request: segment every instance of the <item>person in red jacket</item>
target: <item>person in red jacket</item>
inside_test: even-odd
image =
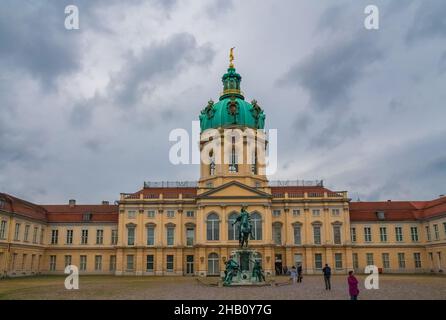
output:
[[[348,282],[350,299],[353,300],[357,300],[357,298],[359,294],[358,284],[358,280],[356,278],[353,274],[353,271],[349,271]]]

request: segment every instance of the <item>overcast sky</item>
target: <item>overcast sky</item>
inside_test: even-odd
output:
[[[402,1],[315,1],[305,0],[183,1],[177,0],[128,1],[2,0],[0,9],[0,190],[39,203],[66,203],[70,197],[85,203],[98,203],[102,200],[117,200],[120,192],[134,192],[141,188],[144,180],[198,180],[198,166],[173,166],[168,160],[169,132],[177,127],[191,130],[191,123],[210,98],[217,100],[222,89],[221,77],[228,66],[228,49],[235,46],[235,65],[242,78],[242,88],[248,101],[255,98],[265,111],[267,128],[278,128],[278,173],[269,179],[323,179],[326,186],[335,190],[347,190],[353,200],[428,200],[446,192],[446,4],[444,0]],[[374,3],[380,10],[380,30],[364,29],[364,7]],[[70,4],[78,5],[80,13],[80,30],[66,30],[64,7]]]

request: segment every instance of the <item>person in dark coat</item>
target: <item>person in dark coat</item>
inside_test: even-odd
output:
[[[327,265],[329,264],[325,264],[325,266],[322,271],[323,271],[325,284],[326,288],[326,290],[331,290],[331,280],[330,282],[331,274],[331,268]]]
[[[302,266],[300,263],[297,268],[297,273],[298,277],[297,278],[297,282],[302,282]]]
[[[357,300],[357,298],[359,294],[358,284],[358,280],[356,278],[353,274],[353,271],[349,271],[348,282],[350,299],[353,300]]]

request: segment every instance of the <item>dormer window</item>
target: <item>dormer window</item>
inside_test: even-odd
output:
[[[0,199],[0,209],[4,208],[5,204],[5,200],[4,199]]]
[[[86,213],[84,213],[83,216],[83,221],[91,221],[92,219],[92,213],[88,212]]]
[[[377,211],[376,213],[378,220],[385,220],[385,212],[383,211]]]

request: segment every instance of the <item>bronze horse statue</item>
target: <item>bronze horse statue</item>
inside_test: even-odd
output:
[[[240,215],[238,216],[232,225],[236,224],[236,223],[240,222],[239,229],[239,244],[242,249],[244,245],[246,248],[248,245],[249,237],[251,236],[252,232],[252,227],[249,214],[245,209],[245,207],[242,207]]]

